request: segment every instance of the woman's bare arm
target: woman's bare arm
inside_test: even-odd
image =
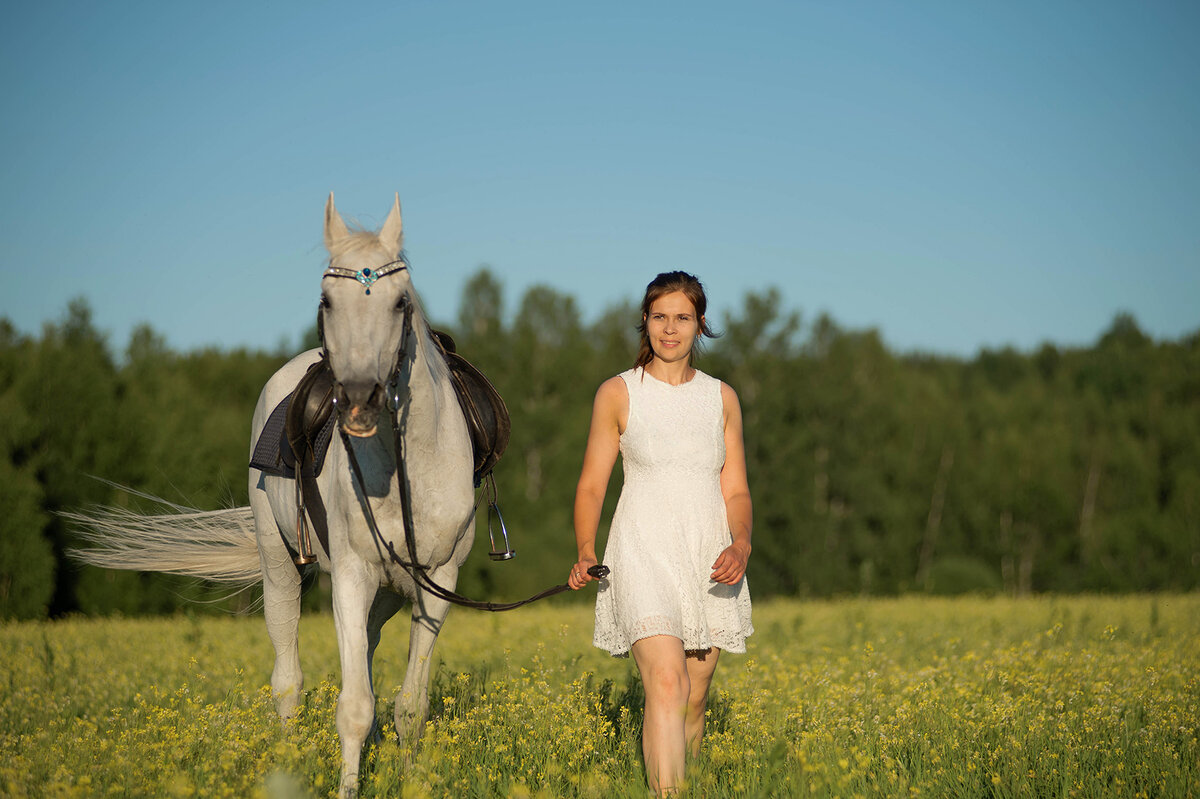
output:
[[[576,492],[574,508],[574,524],[578,558],[568,581],[569,585],[576,590],[593,579],[586,570],[597,563],[595,541],[608,484],[619,450],[619,439],[628,410],[628,393],[621,377],[613,377],[603,383],[597,391],[581,473]]]
[[[736,584],[744,575],[751,550],[752,506],[746,469],[742,416],[736,391],[722,382],[721,389],[724,412],[725,461],[720,478],[720,485],[725,504],[732,542],[721,554],[713,565],[712,579],[723,584]]]

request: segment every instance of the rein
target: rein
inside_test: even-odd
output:
[[[411,300],[405,298],[402,334],[392,372],[387,382],[385,408],[392,427],[396,466],[396,479],[401,501],[401,513],[408,559],[401,558],[392,543],[384,538],[378,526],[365,489],[365,482],[349,436],[339,422],[337,429],[350,462],[352,477],[362,499],[363,516],[381,554],[386,553],[391,562],[403,568],[418,586],[434,596],[455,605],[493,612],[509,611],[569,590],[569,583],[555,585],[522,600],[501,603],[471,599],[439,584],[429,575],[429,567],[420,563],[416,550],[412,509],[402,431],[399,416],[401,410],[400,379],[406,363],[409,340],[413,330]],[[405,261],[397,260],[375,271],[367,269],[357,271],[330,266],[324,276],[352,278],[364,285],[369,295],[371,286],[378,278],[407,268]],[[588,574],[598,579],[609,575],[609,567],[599,564],[588,569]],[[334,392],[335,411],[339,392]]]

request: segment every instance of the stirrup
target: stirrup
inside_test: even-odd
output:
[[[514,549],[510,546],[506,526],[498,505],[494,477],[489,473],[487,477],[488,485],[488,530],[491,549],[488,556],[494,561],[503,561],[513,559],[516,554]],[[497,550],[493,532],[492,521],[493,512],[498,520],[504,544],[503,550]]]
[[[308,525],[306,521],[306,509],[304,504],[301,483],[300,464],[297,462],[295,479],[297,500],[297,545],[299,550],[293,559],[295,564],[299,566],[309,565],[318,561],[312,549]]]
[[[301,566],[316,563],[318,559],[312,551],[311,543],[308,526],[305,522],[304,517],[304,508],[299,509],[300,514],[297,526],[297,539],[299,551],[293,558],[295,564]]]

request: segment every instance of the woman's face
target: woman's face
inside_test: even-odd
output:
[[[654,354],[660,359],[669,363],[687,360],[700,330],[700,320],[697,318],[693,304],[683,292],[676,291],[661,296],[652,303],[645,322],[647,334]]]

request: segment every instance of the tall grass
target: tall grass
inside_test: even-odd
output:
[[[747,656],[723,656],[713,688],[704,752],[690,767],[686,796],[1200,797],[1200,596],[922,600],[918,599],[758,603]],[[328,796],[336,790],[339,762],[334,716],[339,668],[332,619],[327,615],[303,619],[300,642],[309,691],[299,717],[285,726],[276,720],[267,687],[272,655],[260,618],[117,619],[8,624],[0,628],[0,792],[6,796]],[[547,604],[499,616],[454,610],[436,651],[430,723],[417,750],[403,748],[394,740],[391,697],[404,677],[407,619],[392,621],[377,655],[375,672],[382,740],[367,751],[362,772],[362,796],[547,797],[645,797],[640,753],[641,691],[633,664],[590,648],[590,608]]]

